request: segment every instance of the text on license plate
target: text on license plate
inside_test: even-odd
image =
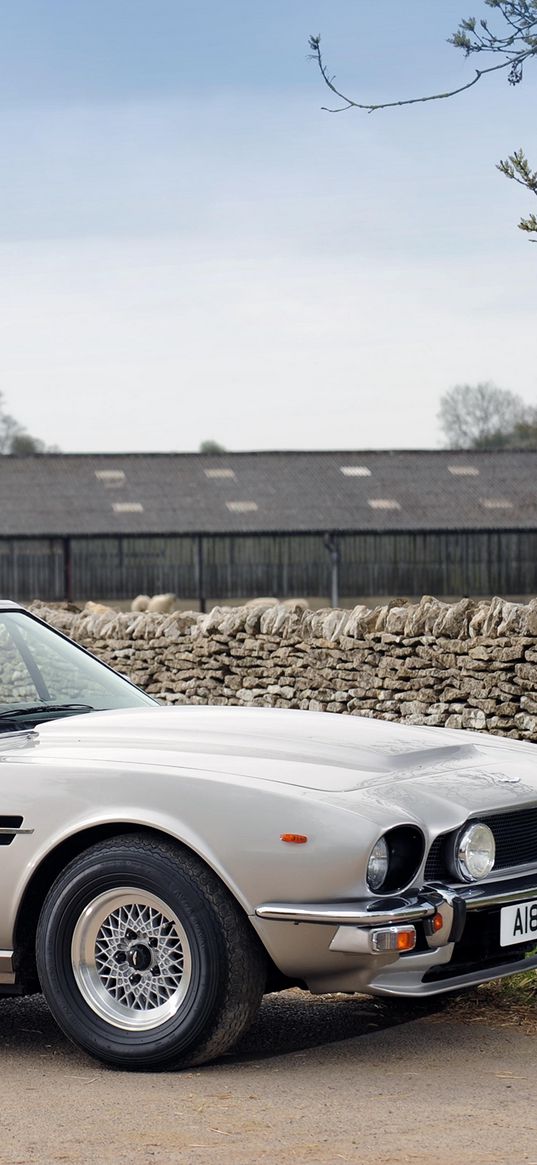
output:
[[[500,946],[506,946],[524,942],[533,938],[537,941],[537,899],[527,902],[502,908],[500,922]]]

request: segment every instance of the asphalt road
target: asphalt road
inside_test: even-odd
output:
[[[278,1165],[403,1165],[537,1165],[537,1038],[510,1027],[493,1029],[481,1024],[453,1022],[429,1008],[399,1009],[375,1000],[331,996],[314,999],[297,991],[266,998],[257,1024],[234,1052],[211,1066],[183,1073],[133,1074],[107,1069],[84,1056],[61,1036],[41,999],[0,999],[1,1084],[0,1089],[0,1162],[12,1165],[109,1165],[209,1165],[251,1165],[256,1162]]]

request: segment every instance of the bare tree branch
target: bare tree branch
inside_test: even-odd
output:
[[[468,82],[461,86],[451,90],[425,96],[388,102],[372,104],[358,102],[341,92],[334,84],[334,76],[329,76],[320,48],[320,35],[309,37],[310,58],[316,60],[322,76],[328,88],[338,97],[345,102],[344,106],[336,108],[322,106],[323,111],[334,113],[342,112],[352,108],[361,109],[371,113],[379,110],[430,102],[450,98],[468,90],[477,84],[483,76],[509,68],[511,72],[521,68],[525,60],[537,53],[537,49],[528,49],[493,66],[476,71],[475,76]]]
[[[338,113],[353,109],[360,109],[370,113],[381,110],[445,100],[470,90],[485,76],[507,70],[507,80],[511,86],[518,85],[523,79],[525,61],[537,57],[537,0],[484,0],[485,6],[500,13],[508,28],[499,33],[490,28],[487,20],[472,17],[461,20],[458,29],[449,39],[449,43],[463,51],[466,57],[479,53],[502,58],[496,63],[476,70],[474,76],[464,84],[452,89],[418,97],[387,102],[369,103],[358,101],[350,97],[335,85],[335,76],[329,74],[321,50],[321,35],[314,35],[309,38],[310,58],[316,62],[325,85],[344,104],[336,107],[322,107],[325,112]],[[520,150],[498,164],[498,169],[507,177],[537,195],[537,172],[532,172],[525,154]],[[537,234],[537,215],[531,214],[519,222],[520,229],[531,234]]]

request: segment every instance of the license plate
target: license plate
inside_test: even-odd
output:
[[[527,902],[502,908],[500,922],[500,946],[506,946],[524,942],[533,938],[537,939],[537,899]]]

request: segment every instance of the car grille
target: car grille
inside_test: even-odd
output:
[[[517,970],[521,969],[520,962],[535,954],[536,945],[534,938],[513,946],[505,947],[500,946],[500,908],[492,908],[483,911],[469,914],[460,940],[455,943],[453,954],[449,963],[430,968],[423,977],[423,982],[447,981],[460,975],[476,974],[480,976],[485,972],[489,973],[497,968],[503,970],[511,964],[518,965]],[[535,959],[529,965],[534,966]]]
[[[532,863],[537,864],[537,807],[524,810],[480,816],[476,819],[488,825],[494,834],[496,845],[495,871],[508,869]],[[428,882],[449,876],[447,853],[455,834],[452,832],[436,838],[430,849],[425,868],[425,877]]]

